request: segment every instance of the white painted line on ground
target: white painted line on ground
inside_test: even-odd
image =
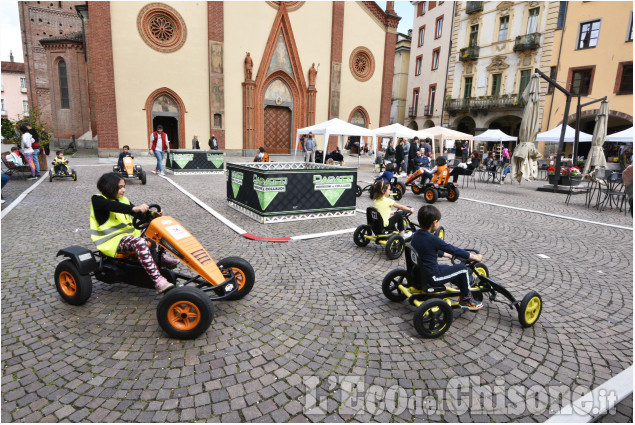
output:
[[[241,235],[247,233],[246,231],[235,224],[217,212],[195,196],[191,194],[181,187],[171,179],[165,176],[159,176],[166,180],[187,196],[189,197],[196,203],[233,230]]]
[[[546,423],[580,423],[591,422],[601,417],[629,395],[633,393],[633,366],[631,366],[582,397],[576,400],[571,404],[563,407],[560,411],[546,421]]]
[[[485,204],[505,208],[528,212],[560,218],[574,221],[578,221],[603,226],[616,228],[628,230],[632,231],[633,227],[629,227],[587,220],[568,216],[564,216],[545,212],[510,206],[494,203],[461,197],[462,200]]]
[[[545,259],[549,259],[550,257],[544,254],[537,254],[538,257]]]
[[[40,177],[36,183],[32,185],[26,190],[7,207],[3,210],[1,216],[0,215],[0,220],[3,218],[16,206],[32,191],[40,184],[45,180],[47,180],[43,177]]]
[[[90,167],[105,166],[110,165],[112,166],[114,164],[72,164],[74,165],[70,168],[75,167]]]
[[[355,228],[351,228],[349,229],[344,229],[335,231],[319,233],[303,235],[295,236],[290,237],[290,239],[295,240],[302,240],[322,237],[342,234],[351,233],[355,231]]]

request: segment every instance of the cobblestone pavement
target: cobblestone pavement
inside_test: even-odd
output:
[[[155,309],[160,298],[150,290],[124,285],[95,282],[91,299],[82,307],[66,305],[56,292],[53,279],[57,249],[76,244],[92,248],[89,235],[89,198],[101,173],[109,171],[114,160],[75,159],[79,181],[61,180],[42,183],[2,219],[2,420],[16,422],[61,421],[103,422],[272,421],[278,422],[335,421],[543,421],[559,409],[557,402],[524,404],[525,393],[546,388],[595,388],[633,363],[633,231],[469,201],[473,199],[632,228],[632,218],[612,209],[601,213],[583,206],[584,199],[576,198],[566,207],[563,195],[535,191],[542,182],[498,186],[479,182],[476,189],[464,189],[458,202],[438,201],[449,243],[480,250],[494,279],[504,284],[519,299],[531,289],[540,292],[544,305],[542,316],[534,328],[522,329],[515,313],[502,303],[487,302],[478,314],[457,312],[451,329],[439,340],[422,340],[413,328],[413,306],[388,301],[381,292],[381,280],[390,269],[404,266],[404,259],[389,261],[378,246],[356,247],[350,234],[280,244],[247,240],[229,229],[162,178],[149,174],[147,186],[128,181],[127,195],[134,203],[157,202],[197,237],[215,259],[237,254],[251,262],[257,272],[254,290],[241,301],[215,303],[215,320],[209,330],[195,341],[170,340],[158,326]],[[344,218],[261,225],[226,206],[224,176],[220,175],[169,176],[176,183],[249,232],[259,236],[281,237],[356,227],[366,220],[363,214]],[[472,389],[502,391],[494,409],[479,410],[486,400],[463,399],[465,410],[447,407],[453,396],[447,389],[463,377],[472,379]],[[351,410],[337,379],[363,378],[366,391],[356,403],[364,408]],[[13,180],[4,189],[5,207],[33,182]],[[632,398],[622,403],[610,420],[632,422]],[[400,203],[420,208],[424,200],[408,192]],[[374,175],[366,157],[359,178],[368,182]],[[397,384],[412,405],[392,402]],[[310,410],[304,408],[313,396],[324,403]],[[371,205],[367,193],[357,201],[361,210]],[[150,159],[140,161],[150,171]]]

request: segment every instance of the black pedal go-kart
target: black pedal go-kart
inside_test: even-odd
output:
[[[198,241],[181,225],[174,218],[167,216],[156,216],[155,211],[161,211],[160,205],[152,204],[148,212],[134,217],[133,224],[136,229],[145,229],[145,236],[159,247],[151,250],[160,273],[176,286],[164,293],[157,307],[157,317],[160,327],[171,337],[181,339],[194,339],[206,331],[213,321],[213,300],[239,300],[250,292],[254,285],[255,273],[250,263],[239,257],[226,257],[216,263]],[[59,250],[57,256],[64,255],[65,259],[59,263],[55,271],[55,286],[63,300],[72,305],[84,305],[92,294],[93,279],[109,284],[124,283],[146,288],[154,288],[153,282],[133,254],[118,255],[115,259],[97,251],[92,251],[80,246],[72,246]],[[162,260],[162,254],[166,251],[172,254],[193,271],[194,275],[187,275],[173,270],[176,266],[168,267]]]
[[[391,189],[391,195],[393,199],[398,201],[402,198],[405,193],[405,188],[403,184],[399,183],[397,177],[393,177],[390,181]],[[362,188],[359,184],[356,187],[356,197],[360,197],[363,193],[370,190],[372,184],[367,185]]]
[[[126,179],[139,179],[144,186],[147,181],[146,172],[141,169],[143,168],[139,165],[134,165],[133,158],[132,156],[123,157],[123,170],[117,165],[113,165],[113,172],[118,174],[121,178]]]
[[[69,178],[73,180],[73,181],[77,181],[77,174],[75,170],[66,166],[57,172],[53,169],[49,169],[49,181],[51,182],[55,179],[65,179]]]
[[[445,198],[452,203],[459,199],[459,190],[456,184],[452,182],[448,182],[444,184],[440,184],[428,182],[422,187],[417,186],[417,190],[413,185],[413,193],[417,194],[423,193],[424,195],[425,202],[431,204],[435,203],[440,198]]]
[[[448,331],[453,321],[453,309],[459,308],[460,290],[442,285],[437,287],[429,286],[419,267],[419,258],[415,251],[409,246],[405,248],[406,269],[398,268],[391,271],[384,277],[382,284],[382,291],[389,300],[396,302],[400,302],[407,299],[409,303],[417,308],[414,315],[414,326],[419,335],[425,338],[438,338]],[[490,278],[488,269],[484,264],[469,260],[459,260],[453,256],[452,263],[459,261],[464,263],[472,273],[472,281],[470,289],[475,300],[483,301],[484,295],[488,295],[489,300],[502,302],[517,310],[519,322],[523,328],[531,327],[537,322],[542,310],[542,298],[536,291],[530,291],[520,300],[516,300],[507,289]],[[508,302],[496,299],[498,294],[502,295]],[[477,250],[467,250],[477,253]]]
[[[366,215],[367,217],[367,224],[360,225],[356,229],[353,236],[355,244],[360,247],[365,247],[372,241],[379,245],[385,246],[385,252],[387,257],[391,260],[399,258],[404,250],[405,244],[411,240],[413,234],[419,226],[410,220],[411,213],[407,212],[404,213],[404,232],[401,233],[395,230],[389,230],[384,227],[382,218],[378,210],[373,207],[368,207]],[[444,240],[444,228],[440,226],[435,234]]]

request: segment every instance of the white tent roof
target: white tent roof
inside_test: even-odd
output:
[[[560,138],[562,123],[556,127],[548,131],[538,134],[536,140],[542,142],[559,142]],[[565,142],[574,142],[575,138],[575,129],[567,125],[565,132]],[[579,142],[592,142],[592,135],[579,131]]]
[[[616,142],[633,143],[633,127],[631,127],[627,129],[620,132],[609,135],[606,137],[605,141],[610,142]]]
[[[465,140],[473,140],[474,136],[472,135],[447,128],[439,126],[428,128],[418,131],[418,138],[423,138],[430,137],[446,139]]]
[[[517,141],[517,137],[510,136],[498,129],[490,129],[477,136],[474,136],[473,140],[478,141],[490,142],[511,141]]]
[[[326,155],[326,148],[328,144],[328,140],[330,136],[340,136],[340,143],[343,149],[344,136],[364,136],[373,138],[373,146],[376,146],[376,139],[374,133],[369,129],[352,124],[337,118],[336,118],[311,126],[303,128],[297,130],[294,157],[297,153],[300,137],[303,134],[313,133],[315,135],[324,135],[323,146],[323,162],[325,161]]]
[[[398,123],[397,123],[382,127],[372,130],[376,137],[389,137],[396,138],[401,137],[411,139],[418,136],[418,132]]]

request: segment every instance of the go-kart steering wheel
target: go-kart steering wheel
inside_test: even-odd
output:
[[[155,212],[161,212],[161,207],[157,204],[150,204],[147,212],[143,213],[138,213],[134,215],[132,223],[134,228],[141,230],[146,229],[150,223],[155,217]],[[157,211],[152,211],[154,209]]]
[[[453,255],[450,260],[453,265],[457,264],[458,263],[463,263],[467,265],[471,262],[475,262],[473,260],[465,259]],[[477,254],[481,253],[477,250],[473,249],[465,249],[465,251],[472,252],[473,252]]]

